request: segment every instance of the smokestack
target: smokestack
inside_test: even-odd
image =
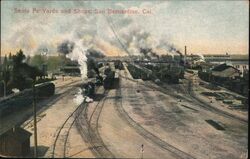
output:
[[[186,47],[187,48],[185,45],[185,55],[186,57],[187,53]]]

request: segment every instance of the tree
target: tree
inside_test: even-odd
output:
[[[26,59],[26,63],[29,64],[30,64],[30,63],[31,58],[29,54]]]
[[[7,56],[5,55],[3,63],[3,70],[6,70],[8,66],[8,63]]]
[[[12,55],[10,51],[8,58],[8,60],[11,60],[12,59]]]
[[[25,56],[22,50],[20,49],[18,53],[17,51],[17,54],[12,57],[13,61],[13,65],[17,67],[21,64],[22,64],[23,60],[24,62]]]
[[[59,70],[62,65],[63,61],[64,60],[62,56],[51,56],[49,57],[48,58],[47,63],[48,67],[48,71],[54,72]]]
[[[32,85],[32,81],[34,81],[38,75],[40,77],[44,75],[37,67],[31,66],[26,63],[25,62],[25,56],[22,50],[20,50],[17,54],[12,56],[13,62],[13,68],[11,73],[10,84],[9,83],[10,88],[17,88],[20,90],[22,90],[26,88],[30,88]]]
[[[30,61],[30,64],[33,66],[35,66],[39,68],[40,67],[45,63],[45,60],[43,56],[39,55],[34,55]]]

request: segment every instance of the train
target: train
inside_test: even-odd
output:
[[[104,70],[105,77],[103,81],[103,86],[105,90],[112,89],[114,89],[118,87],[119,81],[119,73],[117,71],[119,70],[114,71],[116,70],[113,70],[109,67]],[[118,65],[121,66],[117,69],[124,69],[124,68],[121,62],[120,64],[122,65]]]
[[[156,73],[157,77],[159,77],[161,81],[174,84],[178,84],[179,83],[179,79],[183,79],[184,77],[184,69],[182,67],[174,66],[166,66],[168,67],[164,67],[160,69],[161,70]]]
[[[124,67],[121,61],[119,60],[118,60],[114,61],[114,63],[115,69],[124,70]]]
[[[130,64],[129,63],[127,67],[130,73],[134,79],[150,80],[154,78],[153,75],[152,70],[151,72],[147,71],[150,69],[147,69],[147,70],[142,67],[138,67],[134,65]]]
[[[110,69],[111,70],[107,69],[106,68],[105,73],[106,76],[103,81],[103,86],[105,90],[114,88],[114,84],[115,72]]]
[[[184,77],[184,67],[180,65],[164,64],[146,64],[142,66],[152,71],[153,75],[154,76],[149,76],[149,78],[157,78],[163,82],[165,82],[175,84],[179,83],[179,79],[183,79]]]
[[[9,114],[28,107],[32,105],[33,101],[33,92],[32,88],[29,88],[15,94],[8,96],[10,97],[5,98],[0,101],[0,116],[3,117]],[[55,91],[55,87],[54,83],[50,82],[40,84],[36,85],[35,86],[36,100],[39,101],[48,98],[53,95],[54,95]]]
[[[89,82],[83,85],[84,92],[84,95],[89,97],[92,98],[94,97],[95,93],[95,83],[91,82]]]
[[[95,78],[95,82],[89,82],[83,85],[84,92],[84,96],[85,95],[89,97],[93,98],[95,94],[95,87],[98,86],[103,86],[105,90],[113,89],[117,87],[119,82],[119,78],[118,73],[113,70],[115,69],[111,69],[110,65],[106,64],[106,68],[104,70],[104,75],[97,74]],[[121,62],[118,62],[117,69],[123,69],[122,64]]]

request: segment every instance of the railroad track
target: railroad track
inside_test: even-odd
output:
[[[115,108],[120,115],[121,118],[125,121],[142,136],[146,139],[150,141],[152,143],[158,146],[163,149],[168,151],[172,153],[176,158],[181,159],[195,159],[194,157],[187,153],[175,147],[164,141],[147,130],[142,127],[142,126],[132,119],[124,109],[123,106],[121,97],[116,100],[116,104],[117,103]],[[120,87],[119,88],[116,92],[116,96],[120,96],[122,95]]]
[[[39,116],[44,110],[45,109],[46,109],[51,105],[55,103],[66,96],[67,94],[68,96],[68,93],[77,88],[73,87],[71,88],[66,90],[58,96],[52,97],[47,100],[52,100],[48,103],[47,103],[45,107],[41,106],[43,105],[42,103],[40,107],[38,104],[37,107],[41,109],[37,112],[37,116]],[[30,119],[27,119],[29,120],[25,122],[21,125],[23,128],[27,128],[27,126],[31,125],[29,124],[33,122],[33,118]],[[66,84],[66,87],[70,87],[69,85],[73,83],[68,83],[70,84]],[[72,82],[74,83],[78,82],[76,81]],[[41,103],[43,102],[45,101],[41,101]]]
[[[180,94],[174,93],[174,90],[173,89],[169,87],[167,89],[161,82],[161,86],[163,87],[155,86],[154,87],[153,83],[143,83],[139,82],[136,80],[120,75],[120,77],[137,83],[153,90],[156,90],[165,94],[171,95],[171,96],[176,98],[179,99],[188,100],[186,101],[191,101],[191,100],[185,97],[178,95]]]
[[[100,135],[98,128],[99,121],[100,115],[102,111],[104,104],[107,98],[108,92],[109,91],[104,91],[103,96],[104,94],[104,98],[99,101],[98,102],[95,107],[88,121],[87,112],[87,106],[84,110],[84,114],[83,112],[80,117],[76,120],[76,125],[78,130],[92,152],[97,158],[115,158],[114,154],[109,150],[103,141]]]
[[[184,92],[184,95],[186,96],[181,96],[177,94],[173,91],[175,88],[167,87],[166,89],[166,85],[164,84],[160,85],[163,87],[159,87],[147,84],[139,83],[140,84],[152,89],[158,90],[158,91],[163,93],[166,94],[170,95],[178,99],[182,99],[190,102],[194,102],[200,106],[205,109],[213,112],[219,115],[233,119],[235,119],[242,123],[248,123],[248,120],[243,119],[239,117],[224,111],[209,105],[208,103],[200,99],[194,94],[193,90],[192,88],[190,92],[185,89],[183,85],[184,90],[181,90],[179,87],[178,90]],[[121,77],[129,80],[134,82],[138,82],[139,81],[122,76]],[[191,100],[189,99],[191,96]],[[168,91],[169,89],[170,90],[172,91]],[[189,96],[186,95],[188,94]],[[168,90],[166,90],[167,88]]]
[[[176,86],[168,86],[173,90],[179,90],[179,92],[183,92],[182,93],[186,98],[187,99],[191,99],[191,103],[192,102],[196,103],[199,106],[203,108],[219,115],[221,115],[228,118],[235,119],[242,123],[248,123],[248,121],[244,119],[229,113],[217,108],[212,106],[208,103],[205,101],[204,101],[195,95],[193,88],[193,84],[192,84],[191,80],[188,80],[189,84],[185,87],[185,85],[184,84]],[[163,88],[165,88],[166,84],[163,84]],[[171,93],[169,92],[167,93],[166,91],[167,94],[171,95]],[[190,100],[188,100],[189,102],[190,102]]]
[[[85,99],[87,98],[85,98],[82,104],[79,105],[67,118],[64,122],[59,128],[57,132],[56,137],[54,141],[52,146],[52,150],[51,157],[53,158],[57,157],[61,157],[65,158],[66,156],[67,143],[69,134],[72,127],[78,117],[83,110],[85,105],[86,108]],[[56,153],[58,149],[60,150],[58,151],[60,152]]]
[[[193,90],[192,81],[189,86],[188,86],[190,90],[191,91],[187,91],[191,98],[195,100],[192,101],[194,101],[199,105],[206,109],[211,111],[219,115],[224,115],[222,116],[228,117],[232,119],[235,119],[242,123],[248,123],[248,120],[246,120],[237,116],[233,115],[234,114],[229,113],[217,108],[212,106],[195,95],[194,91]],[[183,85],[184,89],[186,88]]]
[[[232,114],[231,114],[227,112],[212,106],[208,103],[205,101],[201,99],[196,95],[195,94],[193,89],[193,85],[191,80],[188,80],[188,85],[185,86],[184,84],[176,87],[170,86],[171,87],[174,89],[178,89],[182,94],[188,98],[191,98],[191,101],[195,103],[199,106],[216,114],[221,115],[228,118],[235,119],[242,123],[246,123],[249,121]]]

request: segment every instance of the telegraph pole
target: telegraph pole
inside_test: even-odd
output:
[[[35,85],[35,81],[34,79],[32,87],[33,91],[33,108],[34,122],[34,157],[37,158],[37,128],[36,113],[36,96]]]
[[[4,99],[6,96],[6,84],[5,80],[3,80],[4,90]]]
[[[1,65],[1,50],[0,52],[0,67]]]

